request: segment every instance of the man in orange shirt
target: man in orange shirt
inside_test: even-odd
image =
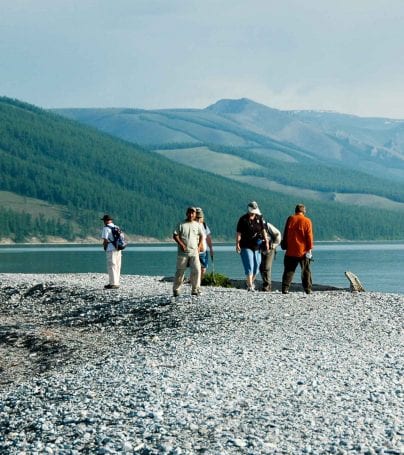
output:
[[[298,204],[295,209],[295,214],[289,217],[286,223],[284,231],[284,240],[286,243],[286,250],[284,258],[284,270],[282,278],[282,293],[287,294],[298,264],[301,268],[301,278],[303,287],[306,294],[310,294],[312,289],[312,280],[310,266],[310,261],[312,256],[311,251],[314,245],[312,223],[310,219],[305,216],[306,210],[304,204]]]

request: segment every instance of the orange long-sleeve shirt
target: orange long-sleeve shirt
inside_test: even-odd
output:
[[[304,256],[307,252],[313,248],[314,244],[314,240],[311,220],[309,218],[305,217],[303,213],[299,213],[290,217],[287,233],[287,247],[286,254],[287,256],[300,257]]]

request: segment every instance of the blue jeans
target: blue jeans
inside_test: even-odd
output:
[[[261,261],[261,254],[259,250],[255,251],[247,248],[242,248],[240,253],[242,262],[244,267],[245,274],[246,276],[251,275],[255,276],[258,272]]]
[[[206,251],[202,253],[199,253],[199,257],[201,265],[201,268],[206,269],[208,268],[209,255],[208,251]]]

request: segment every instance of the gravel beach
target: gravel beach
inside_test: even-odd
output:
[[[279,292],[247,292],[243,289],[204,287],[202,296],[191,299],[189,286],[185,285],[181,297],[172,302],[172,283],[160,277],[123,275],[120,290],[103,290],[106,274],[66,274],[44,275],[0,274],[0,454],[7,454],[300,454],[403,454],[403,313],[404,295],[323,290],[307,295],[299,291],[283,295]]]

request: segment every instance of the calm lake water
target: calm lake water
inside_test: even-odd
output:
[[[313,282],[317,284],[325,284],[346,288],[350,285],[344,275],[345,270],[350,270],[358,276],[366,290],[373,291],[404,293],[404,241],[397,242],[317,242],[314,252],[314,260],[312,264]],[[67,273],[106,272],[105,254],[100,245],[70,245],[66,246],[46,245],[19,245],[7,246],[0,246],[0,273]],[[172,276],[175,271],[176,249],[175,244],[136,244],[124,250],[122,274]],[[240,257],[235,251],[233,244],[215,244],[214,268],[216,273],[221,273],[233,279],[244,279]],[[283,270],[283,252],[279,250],[274,264],[273,281],[280,281]],[[300,283],[300,273],[298,268],[294,281]]]

